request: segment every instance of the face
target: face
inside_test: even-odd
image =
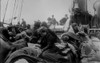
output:
[[[69,36],[65,35],[67,36],[63,36],[61,39],[64,41],[62,42],[67,42],[69,40]]]
[[[46,30],[40,28],[37,30],[38,32],[42,37],[46,35],[47,34]]]
[[[46,31],[42,31],[41,36],[44,36],[48,33]]]
[[[15,30],[16,29],[12,28],[12,32],[15,32]]]
[[[9,35],[13,35],[13,32],[9,32]]]
[[[79,30],[79,27],[77,25],[73,27],[75,31],[76,30]]]

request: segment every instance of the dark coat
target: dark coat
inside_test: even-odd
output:
[[[11,49],[11,46],[6,42],[0,38],[0,63],[4,63],[4,61],[7,55]]]
[[[54,32],[49,29],[47,31],[47,35],[45,36],[41,39],[41,43],[39,44],[41,44],[41,48],[45,50],[50,49],[53,51],[55,48],[55,43],[60,42],[59,38],[57,36]]]
[[[100,18],[96,17],[98,16],[96,14],[93,18],[92,16],[91,27],[95,26],[96,27],[100,27]]]

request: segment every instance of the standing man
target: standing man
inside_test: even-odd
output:
[[[23,18],[22,21],[21,26],[24,28],[26,28],[26,22]]]
[[[53,26],[58,24],[58,23],[54,17],[54,15],[51,16],[53,17],[48,17],[47,21],[48,19],[48,26],[50,27],[52,24]]]
[[[65,17],[63,17],[60,21],[60,25],[64,25],[68,19],[68,15],[66,14],[65,13]]]
[[[59,24],[58,23],[54,17],[54,16],[53,14],[51,20],[53,25]]]
[[[20,26],[21,25],[19,21],[17,22],[17,26]]]

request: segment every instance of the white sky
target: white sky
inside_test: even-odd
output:
[[[72,1],[73,0],[24,0],[22,12],[22,14],[21,18],[23,18],[28,22],[26,23],[32,24],[34,20],[38,20],[38,19],[42,21],[47,21],[47,18],[50,17],[52,16],[50,15],[54,15],[57,21],[59,21],[65,14],[69,14],[69,8],[71,7]],[[8,6],[5,20],[7,20],[11,19],[13,11],[14,1],[16,0],[9,0],[9,2]],[[6,5],[8,0],[1,0],[1,21],[4,15]],[[89,10],[92,10],[92,11],[90,11],[88,12],[93,13],[93,9],[91,8],[93,7],[89,4],[93,4],[95,0],[87,0],[90,1],[88,5],[89,6]],[[16,15],[17,17],[20,7],[21,0],[17,0],[18,4],[18,7]],[[12,22],[15,23],[16,23],[16,21]],[[7,21],[5,22],[9,22],[11,21]]]
[[[25,19],[28,23],[32,23],[34,20],[38,20],[38,19],[43,21],[47,21],[47,18],[50,17],[52,16],[50,15],[54,15],[55,17],[58,21],[66,14],[68,14],[68,10],[71,5],[71,0],[24,0],[23,8],[22,12],[22,16],[21,17]],[[7,11],[5,20],[7,20],[11,19],[12,13],[13,12],[14,0],[9,0],[8,10]],[[1,7],[2,5],[1,12],[2,10],[1,15],[1,19],[2,19],[4,14],[5,8],[5,6],[7,2],[7,0],[1,0],[1,5],[2,3]],[[20,5],[21,0],[19,0],[19,7]],[[18,13],[18,10],[17,11]]]

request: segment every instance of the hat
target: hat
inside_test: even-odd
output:
[[[66,35],[76,40],[80,40],[78,36],[75,34],[71,32],[68,32],[61,35],[61,37],[62,37]]]

